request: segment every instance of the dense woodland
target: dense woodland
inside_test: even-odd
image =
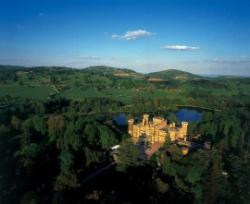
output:
[[[208,78],[174,70],[143,75],[127,69],[118,69],[107,67],[93,67],[80,70],[58,67],[40,67],[32,68],[0,66],[0,203],[16,203],[29,204],[52,203],[184,203],[249,203],[250,197],[250,109],[250,78],[225,76],[227,77]],[[207,141],[211,142],[211,150],[199,149],[191,151],[188,155],[183,156],[179,147],[169,141],[148,160],[144,159],[137,148],[133,144],[127,132],[127,127],[118,125],[114,120],[115,114],[124,113],[129,117],[140,117],[142,113],[148,113],[152,116],[159,115],[166,117],[170,121],[179,122],[174,113],[180,105],[189,106],[194,106],[203,112],[202,121],[190,123],[188,131],[189,139],[201,144]],[[118,162],[96,177],[86,180],[89,175],[104,166],[115,163],[110,153],[110,147],[117,144],[121,145]]]

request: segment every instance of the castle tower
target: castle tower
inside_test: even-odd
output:
[[[149,123],[149,115],[148,114],[145,114],[144,113],[143,118],[142,122],[143,126],[147,126]]]
[[[181,127],[179,131],[179,138],[185,140],[186,141],[187,134],[188,122],[183,121],[182,123],[181,121]]]
[[[128,122],[128,133],[131,135],[133,135],[133,131],[134,119],[129,119]]]
[[[169,130],[169,137],[171,141],[175,141],[176,139],[176,130],[172,128],[170,129]]]

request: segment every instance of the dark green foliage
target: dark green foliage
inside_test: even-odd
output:
[[[5,125],[0,126],[0,151],[3,158],[1,164],[1,175],[5,176],[0,178],[3,185],[0,186],[2,203],[12,200],[15,201],[22,201],[23,203],[36,202],[40,202],[40,198],[45,199],[42,195],[49,193],[70,191],[81,187],[79,180],[84,178],[97,167],[110,160],[109,153],[109,148],[114,145],[119,143],[119,138],[118,131],[114,131],[114,127],[108,126],[104,124],[103,117],[87,117],[80,115],[76,115],[77,111],[80,107],[80,103],[70,103],[68,105],[64,103],[56,103],[59,109],[51,113],[51,108],[46,109],[47,105],[42,104],[38,105],[45,108],[44,112],[37,109],[37,105],[28,100],[27,105],[21,103],[5,110],[11,114]],[[49,112],[51,114],[44,114]]]
[[[170,113],[167,117],[167,120],[173,122],[175,122],[177,124],[178,123],[178,119],[174,113]]]
[[[208,172],[208,176],[205,187],[206,187],[205,192],[205,198],[204,202],[208,204],[213,203],[217,203],[219,199],[220,196],[223,196],[223,190],[225,190],[226,186],[223,186],[223,179],[225,179],[222,174],[223,170],[223,165],[221,155],[220,156],[217,152],[213,152],[211,160],[211,165]]]
[[[36,192],[33,192],[32,191],[25,193],[26,194],[22,197],[21,201],[21,204],[38,204],[39,202],[39,197]]]
[[[105,126],[103,125],[99,125],[101,126],[98,126],[99,135],[100,137],[100,141],[102,149],[107,150],[111,147],[117,144],[118,144],[118,140],[115,136],[114,133]]]
[[[100,141],[99,141],[97,136],[98,132],[98,130],[96,126],[90,124],[86,124],[84,131],[85,135],[87,135],[86,139],[87,139],[88,144],[92,146],[98,145],[98,146],[100,145]]]
[[[169,189],[169,185],[161,180],[160,178],[156,178],[155,180],[155,184],[156,188],[159,192],[163,194],[167,192]]]
[[[36,115],[36,117],[35,115],[32,119],[34,130],[38,133],[42,135],[46,135],[47,131],[47,127],[46,120],[42,117],[40,117]]]
[[[73,156],[69,151],[63,150],[60,155],[59,157],[60,161],[60,168],[62,172],[66,172],[70,171],[70,170],[72,167],[74,163],[73,158]]]
[[[107,156],[104,151],[98,150],[94,150],[90,148],[86,147],[84,148],[84,152],[86,159],[85,163],[86,167],[90,167],[88,166],[93,165],[104,162],[107,158],[106,156]]]
[[[208,152],[202,151],[196,152],[185,158],[180,151],[180,149],[174,144],[168,143],[164,148],[166,148],[169,154],[165,155],[160,154],[160,159],[162,162],[162,170],[164,174],[172,178],[172,184],[176,189],[178,191],[184,192],[188,194],[192,194],[194,197],[194,201],[198,203],[202,201],[203,197],[205,178],[207,173],[207,169],[209,164],[209,157]]]
[[[16,155],[21,156],[28,158],[32,158],[37,156],[40,152],[41,151],[41,147],[38,144],[34,143],[30,143],[30,144],[23,146],[21,150],[20,151],[16,153]]]
[[[134,167],[138,166],[143,165],[144,161],[144,158],[138,147],[135,146],[132,141],[131,138],[129,138],[122,141],[121,146],[119,150],[119,155],[117,163],[117,169],[120,171],[126,171],[126,169],[130,167]]]
[[[228,177],[228,181],[232,184],[230,190],[232,191],[227,194],[227,195],[232,203],[247,203],[250,199],[250,173],[249,175],[250,169],[250,154],[249,150],[250,149],[242,151],[239,155],[237,155],[230,153],[227,158],[226,161]]]
[[[76,177],[75,173],[67,172],[63,172],[56,178],[55,189],[57,191],[61,191],[73,188],[79,187],[79,184]]]
[[[63,116],[62,115],[58,115],[54,116],[53,115],[49,117],[48,122],[48,130],[50,141],[52,141],[52,142],[56,140],[56,139],[62,135],[63,135],[65,126],[65,120]]]

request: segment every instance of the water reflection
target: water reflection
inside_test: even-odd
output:
[[[120,114],[114,117],[114,120],[117,125],[122,126],[126,126],[127,124],[127,119],[126,115],[122,113],[123,114]]]
[[[191,109],[184,108],[180,109],[177,113],[176,111],[176,115],[179,121],[185,121],[189,122],[193,121],[194,122],[201,121],[202,117],[202,113],[194,109]]]

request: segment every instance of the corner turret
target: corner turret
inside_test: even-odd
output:
[[[182,121],[181,124],[181,128],[179,130],[179,138],[185,140],[186,141],[187,134],[188,122]]]
[[[134,119],[129,119],[128,122],[128,133],[132,135],[133,135],[133,131]]]
[[[143,126],[147,126],[149,123],[149,115],[148,114],[144,114],[143,117],[142,122]]]

